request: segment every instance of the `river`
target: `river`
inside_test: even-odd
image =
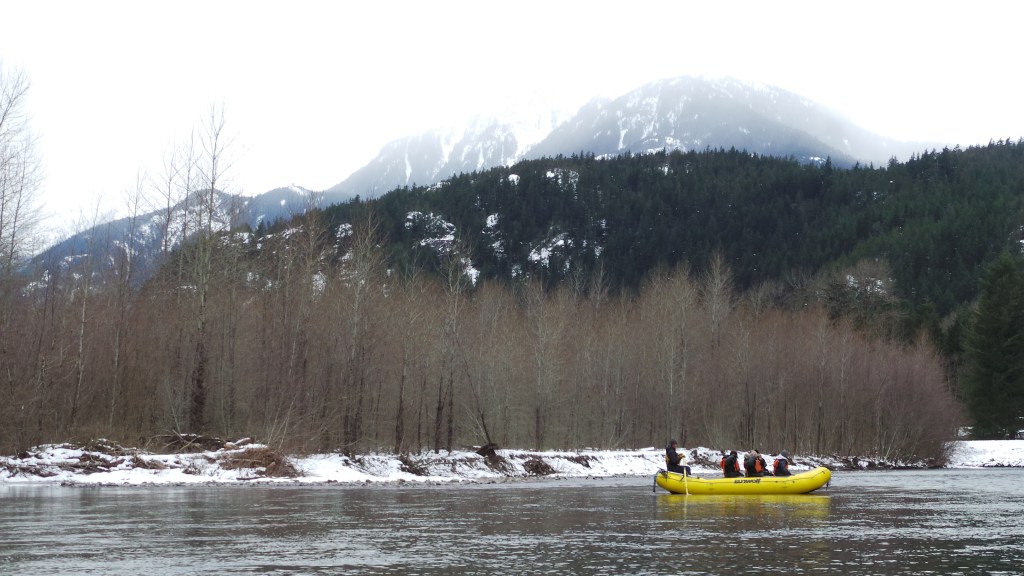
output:
[[[213,486],[83,487],[0,485],[0,573],[26,575],[105,574],[690,574],[786,573],[791,574],[1021,574],[1024,570],[1024,469],[835,472],[830,487],[802,496],[684,496],[654,490],[651,478],[583,479],[427,486],[404,484],[361,486]]]

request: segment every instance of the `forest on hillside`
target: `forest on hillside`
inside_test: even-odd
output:
[[[1024,142],[1001,141],[984,147],[924,152],[902,163],[894,160],[884,167],[833,168],[829,161],[811,165],[734,150],[679,151],[611,158],[580,155],[522,162],[510,167],[454,176],[438,186],[397,189],[380,198],[330,206],[324,211],[330,225],[356,222],[373,210],[398,266],[422,267],[436,261],[436,252],[420,244],[424,231],[406,223],[410,212],[434,214],[451,224],[484,278],[506,280],[526,274],[550,287],[571,278],[596,279],[611,290],[637,289],[652,271],[684,264],[702,269],[716,252],[725,256],[741,292],[765,282],[795,284],[824,270],[852,268],[864,260],[880,263],[892,276],[885,279],[911,312],[927,307],[942,317],[973,300],[983,266],[1024,237]],[[545,261],[531,260],[530,253],[548,247],[551,256]]]
[[[179,156],[184,169],[168,174],[166,193],[194,202],[196,219],[173,227],[180,241],[162,243],[158,273],[139,279],[130,249],[104,263],[85,255],[33,277],[8,268],[0,281],[0,385],[9,400],[0,406],[0,452],[20,451],[42,442],[108,437],[124,442],[173,432],[257,438],[285,451],[437,451],[489,443],[538,449],[661,445],[671,435],[690,445],[832,454],[869,454],[890,459],[941,458],[944,444],[966,420],[958,371],[978,358],[962,335],[986,265],[1019,241],[1024,178],[1021,142],[925,153],[903,164],[842,170],[731,151],[679,152],[601,159],[581,155],[540,160],[454,177],[440,186],[396,190],[376,200],[355,200],[257,229],[220,230],[215,197],[224,169],[223,119],[212,117],[196,145]]]

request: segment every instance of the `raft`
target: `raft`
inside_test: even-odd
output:
[[[830,482],[831,472],[826,467],[820,467],[786,477],[765,476],[761,477],[717,478],[704,478],[693,476],[684,476],[683,474],[661,470],[655,476],[655,481],[658,486],[669,492],[676,494],[705,495],[784,494],[805,494],[818,489]]]

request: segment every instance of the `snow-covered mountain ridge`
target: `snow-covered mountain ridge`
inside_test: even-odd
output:
[[[498,166],[509,166],[527,157],[529,151],[570,117],[563,112],[555,110],[549,111],[514,110],[499,118],[478,116],[462,124],[426,131],[400,139],[385,145],[376,157],[344,181],[327,190],[325,194],[330,203],[357,196],[365,198],[378,196],[398,187],[435,184],[453,174],[485,170]]]
[[[402,186],[431,185],[456,174],[512,165],[520,160],[583,153],[604,156],[670,150],[738,149],[761,155],[796,158],[802,162],[820,162],[829,157],[836,166],[851,166],[856,163],[881,165],[896,155],[904,158],[928,148],[928,144],[899,142],[862,130],[839,114],[797,94],[763,84],[749,83],[730,78],[709,79],[686,76],[652,82],[614,99],[594,99],[572,114],[554,111],[516,110],[500,117],[478,117],[463,125],[427,131],[391,142],[370,163],[325,192],[330,203],[357,196],[371,198]]]
[[[262,223],[301,214],[319,202],[318,194],[297,186],[274,189],[254,198],[241,197],[218,191],[195,192],[167,206],[105,223],[77,232],[38,255],[33,262],[52,274],[66,272],[78,274],[87,266],[100,276],[109,268],[115,275],[131,269],[134,281],[142,281],[154,270],[160,256],[175,250],[203,227],[215,233],[223,232],[245,223],[255,229]]]

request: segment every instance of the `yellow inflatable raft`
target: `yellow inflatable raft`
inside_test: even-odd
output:
[[[831,477],[831,472],[826,467],[819,467],[811,470],[786,477],[765,476],[761,477],[721,478],[705,478],[689,476],[674,472],[660,471],[655,475],[655,481],[658,486],[671,493],[697,495],[790,494],[802,494],[811,492],[827,484]]]

